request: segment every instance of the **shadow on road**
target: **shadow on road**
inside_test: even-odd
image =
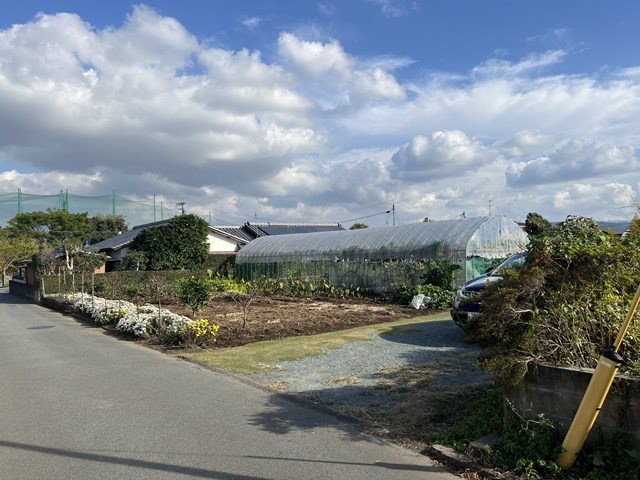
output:
[[[441,467],[421,465],[404,464],[400,464],[384,462],[375,462],[371,464],[359,462],[334,461],[328,460],[308,459],[281,457],[255,456],[244,456],[243,458],[266,460],[287,461],[293,462],[314,463],[348,465],[361,466],[372,466],[384,468],[392,470],[417,471],[430,472],[443,472]]]
[[[216,479],[243,480],[263,480],[265,477],[259,477],[199,468],[143,460],[128,458],[124,458],[94,453],[89,453],[63,449],[0,440],[0,447],[10,448],[39,453],[102,463],[106,463],[131,467],[190,475],[196,477]]]
[[[335,410],[331,410],[319,404],[311,404],[301,397],[285,396],[278,394],[273,394],[269,398],[264,410],[249,417],[247,421],[250,425],[256,426],[262,430],[272,433],[285,435],[297,431],[309,431],[319,428],[330,428],[338,430],[346,437],[352,440],[372,442],[383,444],[389,443],[383,439],[363,434],[358,429],[357,421],[352,417],[338,414]],[[309,414],[310,407],[315,409],[319,413],[315,415]],[[292,402],[304,408],[292,408]]]
[[[16,295],[10,294],[8,288],[0,288],[0,304],[6,304],[10,305],[15,304],[28,304],[33,302],[28,301],[22,297]]]

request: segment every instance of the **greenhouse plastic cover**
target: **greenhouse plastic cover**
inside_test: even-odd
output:
[[[527,236],[514,221],[505,216],[492,216],[411,224],[391,227],[382,227],[353,230],[271,236],[256,239],[239,251],[235,262],[239,264],[274,262],[293,260],[325,260],[368,259],[372,260],[397,259],[445,258],[462,260],[474,256],[490,259],[499,259],[524,250],[528,242]]]

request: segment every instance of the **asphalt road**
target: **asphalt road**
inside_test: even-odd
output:
[[[323,411],[287,400],[231,378],[129,342],[113,338],[100,329],[88,326],[0,291],[0,479],[65,479],[176,479],[199,478],[242,480],[275,479],[339,479],[343,480],[404,479],[452,480],[458,478],[442,470],[427,458],[375,438],[360,434],[353,425]]]

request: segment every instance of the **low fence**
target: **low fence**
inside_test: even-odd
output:
[[[11,280],[9,282],[9,292],[14,295],[20,296],[29,300],[36,303],[40,302],[42,298],[41,289],[36,286],[28,285],[24,283]]]
[[[593,369],[559,367],[539,364],[531,367],[525,378],[523,386],[517,389],[509,389],[505,391],[505,398],[512,402],[517,411],[527,418],[532,418],[541,413],[558,424],[563,435],[568,430],[593,373]],[[640,378],[624,375],[618,375],[604,404],[594,428],[600,428],[605,436],[610,435],[615,432],[626,432],[635,442],[640,442]],[[594,441],[595,435],[590,435],[590,441]]]
[[[116,271],[99,274],[77,274],[71,275],[67,274],[43,276],[44,291],[45,295],[54,295],[79,292],[91,293],[92,291],[99,296],[112,299],[130,299],[138,295],[143,295],[151,289],[162,290],[161,295],[170,296],[175,293],[175,288],[179,280],[186,279],[192,276],[201,276],[207,271],[183,270],[174,271]]]

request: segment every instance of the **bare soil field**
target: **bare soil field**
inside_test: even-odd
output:
[[[329,332],[365,325],[376,324],[428,314],[431,311],[417,310],[409,307],[384,303],[366,299],[330,300],[307,299],[276,296],[261,296],[254,299],[248,308],[247,327],[242,329],[243,317],[242,306],[229,297],[214,299],[202,310],[195,317],[212,320],[220,325],[217,343],[219,347],[239,346],[258,341]],[[172,302],[167,308],[176,313],[191,316],[191,310],[177,302]]]

